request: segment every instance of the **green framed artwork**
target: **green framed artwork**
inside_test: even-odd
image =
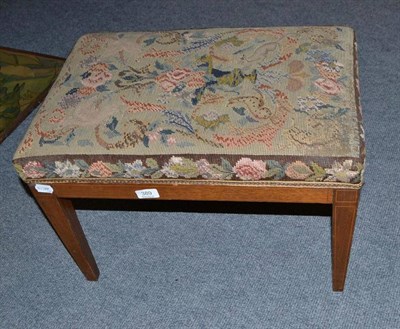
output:
[[[58,57],[9,48],[4,48],[0,47],[0,143],[10,134],[43,99],[47,93],[61,69],[65,59]]]

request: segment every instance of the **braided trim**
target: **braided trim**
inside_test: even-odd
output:
[[[243,186],[266,187],[288,187],[299,188],[303,187],[308,188],[324,188],[347,189],[352,189],[356,190],[361,189],[363,183],[353,184],[349,183],[329,182],[308,182],[300,181],[302,182],[289,181],[291,182],[275,181],[261,182],[257,181],[253,182],[247,181],[237,181],[233,182],[228,180],[195,180],[174,179],[176,180],[168,179],[138,179],[134,180],[126,179],[114,179],[52,179],[30,180],[25,181],[29,184],[43,183],[48,184],[62,184],[71,183],[84,184],[88,183],[99,184],[119,184],[123,185],[130,184],[157,184],[188,185],[228,186]]]

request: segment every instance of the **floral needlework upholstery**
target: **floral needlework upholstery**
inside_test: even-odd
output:
[[[84,35],[77,42],[15,154],[14,164],[22,179],[28,182],[41,181],[133,181],[144,180],[161,182],[182,181],[186,183],[212,183],[241,184],[342,186],[358,188],[362,183],[364,160],[364,140],[359,102],[355,42],[353,30],[347,27],[286,27],[282,28],[257,28],[185,30],[162,32],[101,33]]]

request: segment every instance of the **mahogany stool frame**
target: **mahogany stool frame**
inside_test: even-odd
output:
[[[134,191],[140,189],[157,189],[161,200],[220,201],[253,202],[332,204],[332,281],[333,291],[344,291],[345,282],[357,212],[360,189],[345,188],[309,187],[277,187],[212,184],[152,183],[133,182],[125,183],[95,183],[91,182],[69,183],[42,183],[51,185],[54,193],[42,193],[37,191],[34,184],[30,182],[29,187],[39,205],[66,248],[82,272],[88,280],[94,281],[98,280],[99,270],[78,219],[71,199],[138,199]]]

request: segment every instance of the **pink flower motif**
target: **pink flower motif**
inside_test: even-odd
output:
[[[167,141],[167,144],[171,146],[172,145],[176,144],[176,139],[174,137],[170,136]]]
[[[174,71],[166,73],[167,76],[172,80],[177,82],[182,80],[188,76],[191,72],[189,69],[175,69]]]
[[[167,92],[171,92],[177,85],[174,81],[169,80],[167,76],[166,75],[162,75],[164,76],[161,76],[156,79],[159,83],[162,89]]]
[[[80,88],[79,87],[78,93],[83,96],[87,96],[95,92],[96,90],[96,89],[92,87],[86,87],[88,86]]]
[[[52,112],[53,116],[52,116],[47,120],[51,123],[55,123],[53,124],[59,123],[64,121],[65,117],[65,113],[64,109],[58,108],[57,108]]]
[[[99,34],[90,34],[92,35],[87,35],[83,36],[80,42],[80,47],[78,48],[82,55],[87,56],[91,55],[95,55],[101,48],[102,46],[106,44],[106,38]]]
[[[252,160],[249,158],[241,158],[236,164],[233,168],[233,172],[235,172],[238,177],[242,180],[259,180],[263,178],[266,172],[266,163],[260,160]]]
[[[91,164],[90,168],[89,166],[88,172],[91,176],[98,177],[108,177],[112,176],[112,172],[102,161],[98,161],[96,162]]]
[[[187,69],[179,69],[179,68],[169,72],[162,74],[156,78],[156,80],[160,85],[163,90],[167,92],[171,92],[179,83],[187,77],[191,75],[191,71]]]
[[[160,135],[160,134],[158,130],[156,131],[148,132],[147,135],[150,141],[155,141],[159,139]]]
[[[205,82],[204,77],[204,72],[192,72],[188,78],[187,80],[187,84],[189,88],[194,89],[199,88],[203,86]]]
[[[46,174],[45,172],[40,169],[44,169],[44,166],[40,163],[36,161],[30,161],[23,167],[23,171],[27,178],[41,178],[45,176]]]
[[[82,79],[82,84],[87,87],[95,88],[106,83],[108,81],[112,79],[112,75],[108,68],[108,65],[104,63],[98,63],[93,65],[92,65],[88,71],[86,76]]]
[[[315,85],[321,89],[321,90],[330,95],[335,95],[341,92],[341,86],[335,81],[329,79],[325,79],[321,78],[315,81]]]

